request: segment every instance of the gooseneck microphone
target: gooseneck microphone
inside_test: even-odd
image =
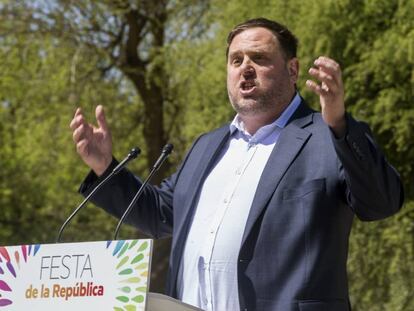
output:
[[[72,213],[66,220],[61,227],[59,231],[58,236],[55,243],[60,243],[61,237],[64,230],[69,223],[74,217],[85,205],[94,194],[105,184],[116,174],[132,160],[138,157],[141,151],[138,147],[134,147],[136,148],[131,149],[127,156],[115,167],[107,177],[97,184],[93,190],[89,193],[82,202]]]
[[[152,177],[157,170],[159,169],[166,159],[171,153],[173,149],[173,145],[171,144],[166,144],[162,150],[161,154],[154,165],[153,166],[148,176],[143,183],[130,203],[122,216],[119,221],[115,231],[113,240],[117,240],[120,228],[124,221],[131,211],[133,207],[141,195],[145,187]]]

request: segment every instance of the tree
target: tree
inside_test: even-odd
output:
[[[73,149],[68,125],[76,106],[82,106],[91,120],[96,104],[104,104],[115,140],[114,153],[120,158],[134,145],[146,146],[143,150],[145,157],[131,163],[131,169],[141,175],[151,165],[166,141],[171,141],[179,147],[171,159],[177,164],[195,136],[231,120],[235,115],[227,99],[225,65],[225,39],[228,32],[235,24],[252,17],[263,16],[285,23],[298,37],[300,42],[301,78],[298,84],[301,94],[318,110],[317,98],[305,90],[304,80],[308,78],[307,69],[318,55],[328,55],[339,61],[343,69],[347,109],[356,117],[368,122],[387,156],[402,174],[406,192],[406,206],[397,216],[385,221],[369,224],[356,221],[350,243],[349,270],[351,300],[354,310],[410,310],[414,308],[413,291],[414,230],[413,149],[413,112],[414,13],[413,1],[326,0],[306,1],[257,0],[253,1],[165,1],[3,1],[0,5],[0,140],[1,163],[0,178],[0,238],[3,244],[53,241],[50,232],[56,232],[61,222],[78,202],[79,197],[73,195],[87,170],[80,163]],[[108,238],[116,223],[98,209],[88,207],[88,211],[79,215],[65,234],[66,239],[79,240]],[[169,248],[163,247],[154,251],[166,266]],[[137,234],[129,229],[125,234],[133,238]],[[166,171],[158,173],[158,178],[166,176]],[[163,281],[158,281],[158,291],[163,287]]]
[[[174,112],[177,108],[174,104],[174,97],[167,71],[167,64],[170,60],[165,58],[165,50],[175,42],[196,36],[204,30],[201,18],[208,7],[208,1],[175,1],[169,0],[147,1],[62,1],[37,2],[27,1],[6,2],[3,8],[3,15],[8,18],[9,32],[32,33],[42,33],[70,41],[75,44],[89,49],[97,54],[96,65],[105,75],[125,75],[139,95],[143,110],[136,118],[135,127],[142,124],[143,135],[147,149],[146,156],[148,168],[154,163],[167,140],[176,120],[176,114],[170,113],[167,121],[165,117],[165,111]],[[159,176],[163,176],[169,169],[165,165],[160,170]]]
[[[146,148],[144,154],[149,168],[153,165],[169,136],[179,132],[177,106],[173,102],[174,89],[170,87],[170,82],[167,72],[168,67],[165,53],[170,43],[190,38],[203,31],[204,27],[200,19],[209,5],[207,1],[176,1],[160,0],[158,1],[105,1],[100,2],[90,1],[46,1],[42,2],[22,1],[4,1],[0,8],[3,19],[2,36],[18,35],[28,37],[32,35],[67,43],[78,48],[73,56],[71,68],[75,70],[79,59],[89,53],[90,60],[108,81],[115,82],[121,77],[123,85],[118,85],[119,89],[129,89],[131,84],[139,96],[138,106],[142,110],[134,109],[135,118],[129,120],[129,128],[131,132],[138,128],[142,131]],[[161,266],[161,272],[152,275],[165,275],[168,260],[169,242],[164,240],[157,246],[154,268]],[[159,182],[170,168],[165,164],[155,177],[153,182]],[[165,282],[156,278],[152,282],[153,289],[159,291]],[[71,95],[73,101],[79,103],[79,90],[73,89]],[[81,52],[88,50],[86,54]]]

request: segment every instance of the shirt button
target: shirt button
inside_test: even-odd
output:
[[[237,169],[236,171],[236,175],[241,175],[241,169]]]
[[[223,201],[225,203],[229,202],[228,201],[226,197]]]

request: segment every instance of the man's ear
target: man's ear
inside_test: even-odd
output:
[[[297,58],[295,57],[288,60],[288,65],[287,63],[290,78],[292,83],[295,84],[297,83],[299,72],[299,62]]]

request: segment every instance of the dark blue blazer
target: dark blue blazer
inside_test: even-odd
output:
[[[347,136],[337,140],[319,115],[302,103],[280,135],[262,174],[250,211],[244,233],[238,259],[238,289],[241,310],[320,311],[350,311],[346,267],[349,235],[354,214],[363,220],[382,219],[398,211],[403,201],[403,191],[398,174],[388,163],[374,142],[367,126],[347,116]],[[229,127],[227,125],[200,137],[195,141],[178,170],[158,187],[148,186],[127,221],[156,239],[173,235],[167,289],[167,294],[176,297],[177,275],[187,235],[202,184],[229,138]],[[117,176],[95,197],[94,202],[115,216],[120,217],[140,185],[141,181],[125,169]],[[81,187],[81,192],[86,194],[97,181],[95,174],[90,174]]]

